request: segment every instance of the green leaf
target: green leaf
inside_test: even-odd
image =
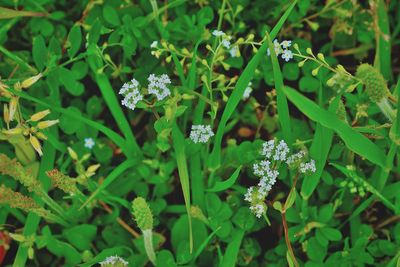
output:
[[[42,17],[47,15],[47,13],[43,13],[28,11],[23,11],[11,9],[3,7],[0,7],[0,19],[9,19],[19,17]]]
[[[235,170],[235,172],[226,180],[221,182],[217,181],[213,187],[206,190],[208,192],[219,192],[224,191],[228,189],[232,186],[233,186],[239,176],[242,165]]]
[[[35,64],[39,70],[40,71],[42,71],[46,65],[47,61],[47,50],[46,46],[45,41],[42,35],[37,35],[33,40],[32,54]]]
[[[60,82],[71,95],[75,96],[79,96],[84,93],[84,88],[83,84],[77,81],[73,71],[70,70],[66,68],[61,68],[58,70],[58,74]]]
[[[319,229],[320,231],[328,240],[333,241],[340,241],[342,239],[342,235],[340,231],[336,229],[328,227],[324,227]]]
[[[189,231],[189,236],[190,254],[193,250],[193,243],[192,222],[190,212],[191,201],[190,198],[190,185],[186,159],[187,159],[185,151],[185,140],[183,135],[179,129],[177,124],[175,122],[172,128],[172,132],[173,146],[175,153],[176,160],[178,168],[179,176],[185,202],[185,205],[188,217]]]
[[[279,116],[278,115],[280,126],[282,130],[284,138],[290,147],[292,145],[291,126],[291,122],[288,105],[286,97],[284,93],[284,85],[281,71],[277,56],[274,51],[274,46],[270,37],[268,33],[266,33],[268,45],[269,47],[269,51],[273,51],[270,54],[273,69],[274,79],[277,96],[277,108]]]
[[[386,155],[380,150],[378,146],[361,134],[357,132],[344,122],[336,117],[334,114],[321,108],[312,101],[302,95],[293,89],[286,87],[285,92],[290,101],[304,114],[312,120],[318,122],[325,127],[334,130],[344,142],[348,148],[363,157],[384,168],[386,165]]]
[[[285,211],[290,208],[291,208],[294,203],[296,199],[297,193],[296,194],[296,189],[294,188],[292,188],[288,196],[284,205],[284,208],[283,208]]]
[[[113,26],[118,26],[120,23],[119,15],[118,14],[114,7],[113,7],[109,5],[105,5],[103,9],[103,16],[106,22],[107,22]]]
[[[63,234],[70,244],[71,244],[81,251],[86,250],[90,250],[91,246],[91,243],[96,236],[97,229],[96,226],[87,224],[81,224],[65,230],[64,229]]]
[[[79,50],[81,46],[82,40],[82,35],[80,27],[81,26],[77,24],[73,26],[68,36],[68,46],[69,46],[68,50],[68,54],[70,58],[73,58]]]
[[[232,234],[232,238],[226,249],[225,253],[221,262],[219,266],[222,267],[235,267],[236,265],[240,247],[244,236],[245,231],[236,229]]]

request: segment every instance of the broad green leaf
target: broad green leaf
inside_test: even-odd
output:
[[[82,35],[80,27],[81,26],[77,24],[73,26],[68,36],[68,46],[69,46],[68,50],[68,54],[70,58],[73,58],[79,50],[81,46],[82,40]]]
[[[344,142],[349,149],[372,162],[384,168],[386,165],[386,155],[381,151],[377,145],[361,134],[357,132],[344,122],[337,118],[336,115],[319,107],[319,106],[312,101],[293,89],[286,87],[285,92],[289,100],[305,115],[312,120],[318,122],[325,127],[334,130]]]
[[[35,64],[39,70],[40,71],[42,71],[46,65],[47,61],[47,49],[44,38],[43,39],[42,35],[37,35],[33,40],[32,54]]]
[[[103,16],[106,22],[107,22],[113,26],[118,26],[120,23],[120,19],[118,14],[114,7],[113,7],[109,5],[105,5],[103,9]]]

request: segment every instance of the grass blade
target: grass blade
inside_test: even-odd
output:
[[[123,112],[119,103],[112,87],[107,77],[104,73],[95,73],[95,80],[99,87],[104,99],[112,114],[119,128],[120,128],[126,139],[127,151],[131,152],[126,157],[131,157],[141,155],[141,150],[137,143],[135,138],[132,132],[131,127]]]
[[[349,149],[372,162],[384,168],[386,165],[386,155],[381,151],[379,147],[363,135],[353,129],[347,124],[339,119],[332,113],[321,108],[311,100],[305,97],[294,89],[286,87],[285,92],[289,100],[305,115],[312,120],[318,122],[327,128],[334,130],[344,142]]]
[[[174,148],[177,165],[178,169],[179,177],[182,189],[185,202],[186,211],[188,216],[189,230],[190,254],[193,250],[193,239],[192,226],[192,222],[190,214],[190,188],[189,177],[187,167],[185,148],[185,140],[183,135],[175,122],[172,129],[173,148]]]
[[[282,74],[278,60],[276,55],[274,51],[275,51],[274,46],[270,37],[268,33],[266,33],[269,50],[270,52],[272,65],[276,91],[277,95],[277,109],[279,116],[279,121],[283,134],[285,141],[291,146],[293,141],[291,135],[291,122],[289,114],[289,110],[287,100],[284,91],[284,86]]]
[[[214,192],[212,193],[224,191],[230,188],[235,182],[239,176],[242,166],[239,166],[235,171],[228,179],[221,182],[217,181],[213,187],[206,190],[208,192]]]
[[[255,72],[261,60],[266,54],[268,44],[265,41],[261,46],[258,51],[253,57],[248,64],[240,76],[236,85],[232,93],[229,97],[218,126],[217,132],[215,137],[214,146],[208,162],[208,166],[210,170],[215,170],[219,168],[221,159],[221,148],[223,135],[228,121],[235,110],[237,106],[241,100],[244,92],[248,84],[252,79]],[[271,39],[275,38],[277,34],[281,28],[288,17],[290,13],[296,4],[298,0],[294,0],[289,7],[285,12],[271,32]]]
[[[389,20],[387,13],[387,8],[384,0],[379,0],[374,3],[375,9],[375,17],[376,23],[375,27],[376,45],[376,52],[375,56],[374,65],[379,69],[386,80],[392,80],[391,54],[391,44]]]
[[[227,247],[227,248],[223,257],[222,261],[219,266],[222,267],[232,267],[236,266],[237,259],[240,247],[241,244],[244,236],[245,231],[241,229],[236,229],[238,230],[235,230],[232,236],[232,240]]]

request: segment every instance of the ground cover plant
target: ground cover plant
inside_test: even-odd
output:
[[[399,155],[400,135],[399,83],[400,2],[387,0],[298,0],[291,1],[269,0],[137,0],[85,0],[81,1],[49,0],[0,0],[0,266],[30,266],[221,266],[400,266],[400,172]]]

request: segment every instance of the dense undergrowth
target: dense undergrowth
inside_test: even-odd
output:
[[[0,0],[0,141],[0,266],[222,266],[400,266],[400,192],[398,147],[400,143],[399,84],[400,5],[399,1],[311,0],[286,1],[272,0],[141,0],[137,1],[113,0],[60,1],[52,0]]]

